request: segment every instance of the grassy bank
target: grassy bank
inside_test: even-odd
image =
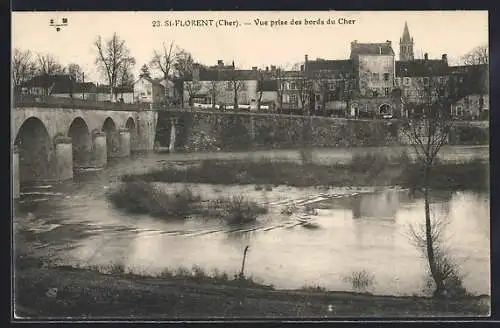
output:
[[[164,190],[158,188],[151,183],[140,178],[136,177],[127,180],[117,189],[107,193],[108,200],[118,208],[130,213],[143,214],[147,214],[166,219],[181,219],[195,215],[200,215],[207,218],[221,219],[228,224],[234,224],[249,223],[255,221],[259,215],[267,213],[267,208],[249,200],[242,196],[236,195],[229,198],[219,198],[215,200],[203,200],[200,196],[193,193],[190,189],[186,188],[182,190],[170,193]]]
[[[321,287],[307,288],[292,291],[276,290],[268,286],[260,285],[250,279],[230,278],[225,274],[209,277],[202,272],[167,272],[157,277],[149,277],[127,273],[119,266],[113,267],[105,274],[95,269],[87,269],[67,267],[44,267],[25,263],[16,270],[15,293],[16,314],[21,317],[42,318],[82,317],[95,319],[100,318],[162,318],[166,319],[185,318],[252,318],[275,317],[279,318],[308,317],[374,317],[487,315],[489,310],[487,305],[481,303],[478,297],[467,297],[456,299],[438,300],[420,297],[400,297],[378,296],[345,292],[330,292]]]
[[[312,163],[304,164],[293,162],[266,159],[261,161],[241,160],[224,161],[216,160],[203,160],[200,165],[188,167],[187,169],[179,169],[172,167],[159,169],[145,174],[124,176],[123,181],[131,181],[139,178],[145,181],[205,183],[228,185],[233,184],[286,185],[299,187],[316,186],[362,186],[385,185],[398,185],[410,188],[418,187],[422,177],[422,171],[420,165],[411,161],[405,153],[400,156],[390,158],[380,154],[370,154],[355,156],[350,163],[329,165]],[[437,163],[432,169],[431,187],[435,189],[459,189],[488,190],[489,168],[488,164],[476,159],[466,163],[458,164]]]

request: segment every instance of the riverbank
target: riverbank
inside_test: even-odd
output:
[[[219,283],[215,280],[182,279],[171,277],[150,277],[120,272],[105,274],[93,270],[68,267],[44,267],[35,264],[37,260],[27,261],[25,258],[16,271],[16,313],[18,317],[35,319],[68,317],[93,319],[114,318],[152,319],[213,318],[229,319],[234,318],[298,318],[379,317],[442,316],[447,317],[488,315],[490,306],[484,302],[489,297],[466,297],[459,299],[439,300],[421,297],[396,297],[316,290],[276,290],[264,285],[252,284]]]
[[[154,169],[146,173],[123,175],[122,181],[133,181],[139,179],[152,182],[176,182],[205,183],[227,185],[238,184],[275,185],[287,185],[297,187],[326,186],[350,186],[397,185],[407,188],[418,188],[422,179],[422,170],[420,165],[411,160],[406,153],[390,156],[382,154],[373,153],[354,156],[352,160],[348,163],[321,164],[312,162],[306,163],[300,163],[276,159],[265,158],[257,161],[251,160],[224,160],[210,159],[204,160],[199,164],[187,165],[182,167],[174,166],[168,166],[158,169]],[[442,163],[438,162],[432,169],[430,187],[434,189],[473,190],[489,190],[489,164],[481,159],[473,159],[460,164]]]

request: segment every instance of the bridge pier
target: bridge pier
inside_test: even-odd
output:
[[[20,196],[20,183],[19,162],[19,151],[18,147],[14,145],[12,151],[13,156],[12,163],[12,195],[13,199],[18,199]]]
[[[101,168],[107,165],[107,138],[106,134],[102,132],[98,132],[93,135],[92,161],[92,166]]]
[[[55,141],[55,179],[58,181],[64,181],[69,180],[73,178],[73,156],[72,143],[71,139],[66,138],[62,138]]]
[[[116,157],[129,157],[131,154],[131,135],[129,131],[127,130],[122,130],[120,131],[119,132],[119,138],[118,149],[116,153]]]
[[[177,132],[176,130],[176,126],[177,120],[174,118],[172,118],[171,121],[170,141],[169,148],[169,152],[172,153],[175,151],[175,145]]]

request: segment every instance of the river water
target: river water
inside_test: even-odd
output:
[[[198,218],[168,222],[145,215],[125,214],[114,208],[103,195],[106,191],[116,187],[118,183],[85,183],[62,194],[52,193],[42,201],[25,207],[18,212],[15,218],[15,227],[20,231],[30,231],[39,234],[32,248],[61,263],[77,265],[107,265],[111,263],[122,263],[128,270],[155,275],[166,268],[199,266],[209,272],[215,269],[233,274],[239,271],[245,246],[250,245],[244,273],[253,277],[258,281],[286,289],[299,288],[305,285],[320,286],[333,290],[351,290],[351,284],[345,279],[354,272],[364,270],[374,276],[374,283],[368,291],[378,294],[406,295],[421,294],[425,286],[426,261],[411,243],[409,236],[410,226],[417,227],[423,220],[423,200],[410,194],[408,190],[393,188],[335,188],[325,189],[279,186],[267,191],[251,186],[187,185],[195,192],[206,198],[236,195],[244,195],[268,207],[269,213],[261,217],[251,226],[228,226],[222,223]],[[465,288],[476,294],[490,294],[490,233],[489,196],[470,192],[450,192],[436,193],[433,197],[432,212],[435,218],[448,222],[444,235],[451,254],[460,266]],[[315,230],[299,224],[296,216],[283,215],[280,210],[293,203],[299,207],[307,205],[316,209],[317,214],[310,217],[316,224]],[[183,189],[185,184],[159,184],[160,189]]]

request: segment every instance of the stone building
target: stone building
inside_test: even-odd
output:
[[[257,101],[257,88],[259,77],[257,68],[255,66],[250,70],[235,69],[234,64],[229,66],[224,65],[223,61],[219,60],[217,66],[207,67],[198,64],[193,71],[192,76],[187,77],[184,83],[184,104],[192,104],[196,107],[203,108],[218,108],[222,106],[226,108],[233,108],[235,104],[235,95],[236,97],[236,105],[240,108],[250,108],[250,103]]]
[[[353,65],[353,61],[349,59],[345,60],[332,60],[318,59],[310,61],[306,54],[305,58],[304,71],[307,78],[311,81],[312,95],[310,102],[310,108],[313,113],[317,115],[322,115],[326,116],[337,115],[343,116],[346,112],[353,95],[353,89],[356,84],[356,77]]]
[[[351,51],[350,58],[353,63],[353,67],[356,78],[356,83],[353,94],[354,94],[350,110],[350,116],[384,117],[387,118],[392,117],[397,111],[398,104],[393,94],[394,86],[394,59],[395,55],[393,50],[391,40],[381,43],[360,43],[356,41],[351,42]]]
[[[443,54],[441,59],[429,59],[426,53],[423,59],[417,59],[406,61],[396,61],[395,65],[396,71],[395,87],[401,91],[401,98],[404,104],[402,116],[407,116],[416,105],[421,105],[429,101],[430,95],[434,101],[437,98],[439,89],[446,87],[448,83],[449,68],[447,60],[447,55]]]

